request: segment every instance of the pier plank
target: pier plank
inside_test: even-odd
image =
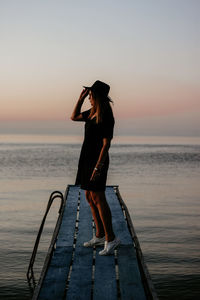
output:
[[[95,268],[94,285],[94,299],[97,300],[117,300],[117,284],[116,279],[115,264],[115,260],[114,255],[106,256],[101,256],[97,253],[104,248],[102,247],[97,247],[96,250]]]
[[[133,245],[122,245],[122,246],[118,248],[117,253],[118,251],[118,259],[119,279],[120,287],[121,299],[125,300],[129,299],[130,300],[145,300],[146,296],[144,292],[144,288],[142,282],[138,265],[138,263],[134,247]]]
[[[93,252],[93,248],[87,248],[83,247],[83,242],[84,242],[92,238],[93,231],[92,224],[92,217],[90,207],[85,198],[84,192],[80,190],[80,202],[79,219],[79,223],[75,251],[74,258],[70,280],[69,285],[67,292],[66,299],[83,300],[87,299],[91,299],[92,287],[92,272]]]
[[[41,300],[49,300],[62,299],[64,295],[65,291],[67,278],[69,271],[71,261],[72,257],[73,248],[72,246],[70,247],[61,247],[57,248],[52,257],[51,262],[46,274],[38,299]]]
[[[133,241],[126,223],[124,217],[123,210],[122,212],[121,206],[117,197],[117,196],[112,187],[107,187],[106,192],[106,198],[111,210],[112,215],[112,219],[113,229],[115,233],[116,236],[119,237],[120,240],[122,244],[127,245],[131,244],[134,242]]]
[[[73,245],[75,228],[76,224],[77,213],[77,209],[79,193],[79,189],[76,185],[75,187],[71,186],[70,187],[69,192],[68,192],[65,210],[63,216],[62,223],[59,232],[56,244],[58,248],[59,247],[64,247],[71,246]]]

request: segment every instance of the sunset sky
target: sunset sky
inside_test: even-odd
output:
[[[0,37],[1,41],[0,54],[0,86],[1,90],[0,107],[0,133],[8,133],[17,127],[22,128],[27,124],[32,128],[37,123],[45,121],[60,125],[64,120],[68,124],[71,112],[80,93],[83,85],[91,85],[97,78],[111,85],[110,95],[114,102],[114,111],[120,134],[171,134],[195,136],[200,136],[200,37],[200,0],[168,0],[164,1],[154,0],[128,1],[110,0],[93,1],[43,0],[20,0],[16,1],[0,0]],[[83,108],[88,108],[89,102]]]

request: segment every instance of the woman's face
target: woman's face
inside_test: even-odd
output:
[[[91,106],[94,106],[95,102],[93,96],[92,97],[92,93],[93,92],[89,91],[89,100],[91,104]]]

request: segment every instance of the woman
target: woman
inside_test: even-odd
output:
[[[109,164],[109,156],[108,152],[110,147],[111,140],[113,137],[114,119],[110,103],[111,101],[108,95],[110,88],[110,86],[98,80],[90,87],[85,87],[80,96],[71,117],[72,121],[85,121],[85,136],[81,151],[76,180],[76,184],[81,186],[85,191],[86,198],[90,205],[93,217],[96,227],[96,235],[89,241],[84,243],[84,247],[91,247],[104,244],[104,249],[98,253],[101,255],[107,255],[113,253],[113,250],[120,244],[120,240],[115,237],[112,226],[112,218],[110,209],[106,200],[105,193],[107,173]],[[81,108],[84,101],[88,94],[91,105],[91,109],[88,110],[81,113]]]

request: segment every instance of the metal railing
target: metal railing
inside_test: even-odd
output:
[[[58,198],[62,200],[61,201],[60,207],[58,213],[59,213],[56,225],[51,243],[49,248],[49,252],[52,254],[57,237],[59,231],[60,223],[61,223],[60,220],[62,217],[63,208],[64,204],[64,199],[63,194],[59,191],[55,191],[51,193],[47,206],[46,210],[39,229],[38,233],[33,250],[31,258],[29,264],[27,272],[27,278],[30,283],[31,280],[35,281],[34,276],[33,268],[37,252],[41,236],[46,219],[47,216],[52,204],[54,200],[54,199]]]

